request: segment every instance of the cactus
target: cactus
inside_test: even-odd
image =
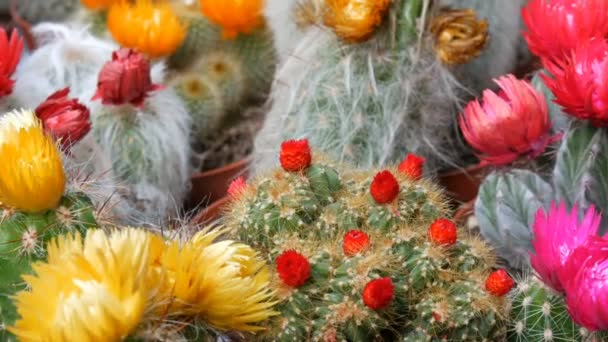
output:
[[[484,279],[495,265],[492,253],[480,239],[459,232],[452,245],[440,246],[429,230],[429,225],[439,218],[448,216],[447,203],[438,188],[426,180],[414,181],[390,167],[400,189],[392,203],[380,205],[370,195],[370,184],[375,184],[374,173],[355,169],[315,156],[311,166],[300,172],[289,172],[277,169],[247,185],[234,200],[223,222],[237,237],[260,250],[270,262],[276,263],[278,276],[274,285],[282,300],[278,308],[281,314],[266,338],[279,341],[326,340],[368,341],[377,340],[429,341],[442,338],[452,341],[500,340],[504,333],[502,318],[506,313],[507,302],[503,298],[491,296],[484,288]],[[299,287],[286,285],[278,259],[291,250],[303,255],[310,266],[309,278]],[[383,310],[366,301],[364,289],[372,280],[390,278],[394,288],[393,300]],[[367,243],[351,245],[343,238],[354,230],[368,237]]]
[[[453,124],[458,103],[460,86],[449,70],[436,61],[429,32],[420,32],[420,39],[412,39],[412,31],[417,34],[417,23],[427,20],[419,17],[420,13],[432,13],[430,7],[418,12],[428,1],[393,1],[388,18],[369,41],[355,44],[346,44],[326,28],[309,27],[296,49],[277,74],[271,96],[273,106],[255,143],[254,172],[261,172],[276,165],[274,157],[281,141],[288,137],[307,138],[313,146],[327,152],[335,159],[364,167],[369,167],[395,162],[408,151],[427,157],[428,171],[434,172],[458,159],[464,147],[457,141]]]
[[[538,90],[542,91],[548,103],[550,119],[553,125],[552,129],[554,133],[567,131],[568,127],[573,120],[565,113],[559,105],[554,102],[555,98],[553,94],[545,84],[540,76],[542,72],[537,72],[532,79],[532,83],[534,87]]]
[[[69,18],[71,14],[77,10],[80,5],[79,0],[30,0],[26,1],[16,1],[19,15],[21,16],[26,20],[34,23],[46,21],[61,21]],[[9,11],[11,0],[0,0],[0,8],[4,11]]]
[[[583,328],[576,325],[571,319],[568,313],[563,296],[554,292],[543,284],[535,276],[519,283],[517,289],[512,292],[512,310],[510,316],[511,321],[508,336],[508,342],[539,341],[569,342],[592,341],[597,341],[600,336],[592,333]]]

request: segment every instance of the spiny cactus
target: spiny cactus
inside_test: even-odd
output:
[[[16,1],[17,5],[18,13],[26,20],[34,23],[46,21],[61,21],[70,17],[79,7],[79,0],[28,0],[26,1]],[[9,10],[11,0],[0,0],[0,9],[7,11]]]
[[[510,324],[508,336],[508,341],[513,342],[536,341],[559,342],[602,341],[601,336],[591,333],[585,329],[576,325],[571,319],[567,311],[563,296],[553,292],[535,277],[530,277],[529,279],[519,282],[512,295],[512,308],[510,316]]]
[[[375,166],[395,162],[409,150],[427,158],[429,171],[433,172],[457,159],[462,150],[454,134],[454,116],[459,100],[460,86],[448,69],[438,62],[432,48],[432,37],[428,31],[420,32],[420,39],[415,39],[419,23],[429,19],[420,17],[421,13],[433,13],[429,7],[422,10],[427,1],[392,1],[391,9],[383,24],[368,42],[346,44],[327,28],[310,27],[291,56],[277,74],[271,96],[273,106],[255,144],[254,172],[261,172],[277,164],[274,158],[281,141],[288,137],[308,138],[311,144],[340,161],[350,162],[363,167]]]
[[[394,167],[377,174],[348,167],[315,156],[311,165],[302,142],[286,142],[280,158],[283,167],[258,178],[241,190],[232,192],[236,196],[224,222],[240,239],[258,248],[276,265],[275,286],[282,302],[277,309],[282,313],[266,338],[279,341],[328,340],[368,341],[377,340],[428,341],[442,339],[453,341],[499,340],[505,332],[503,328],[507,305],[505,299],[491,294],[484,288],[484,282],[495,266],[493,254],[481,240],[457,230],[452,222],[443,218],[449,215],[443,194],[432,184],[425,180],[414,180]],[[509,277],[504,284],[509,288]],[[493,282],[488,288],[494,290]]]

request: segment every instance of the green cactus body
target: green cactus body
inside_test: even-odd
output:
[[[430,36],[418,30],[419,13],[423,6],[416,6],[417,1],[393,1],[393,6],[386,22],[369,41],[356,44],[346,44],[326,28],[310,27],[296,49],[277,73],[271,95],[273,106],[255,143],[254,172],[262,172],[276,165],[276,154],[281,142],[292,137],[307,138],[313,147],[326,152],[337,160],[363,167],[373,167],[399,161],[410,151],[427,158],[427,171],[434,172],[457,159],[465,146],[457,142],[454,132],[454,117],[459,99],[458,83],[449,70],[436,61]],[[423,35],[421,39],[411,39],[412,32]],[[390,26],[399,22],[399,29]],[[428,7],[423,13],[432,12]]]
[[[511,326],[509,328],[508,341],[518,342],[529,341],[548,341],[563,342],[594,341],[594,336],[584,329],[576,325],[571,319],[568,313],[563,296],[555,293],[536,278],[532,277],[520,283],[512,296]]]
[[[400,192],[394,203],[379,206],[371,196],[369,188],[375,173],[349,169],[330,162],[315,162],[304,171],[296,173],[276,170],[248,185],[244,193],[233,202],[224,222],[237,237],[258,249],[272,262],[285,251],[294,250],[306,257],[310,264],[310,278],[299,288],[287,286],[277,276],[274,285],[282,302],[279,307],[281,314],[266,337],[270,340],[289,341],[332,341],[409,340],[415,335],[420,341],[446,339],[453,341],[471,341],[498,340],[504,336],[500,317],[505,317],[506,299],[492,296],[484,290],[484,280],[495,265],[490,249],[478,238],[462,236],[450,247],[439,246],[429,240],[427,230],[434,220],[448,215],[445,199],[436,187],[426,181],[413,181],[391,168],[400,185]],[[389,276],[394,287],[393,299],[387,307],[375,311],[364,303],[363,290],[370,281]],[[343,249],[343,239],[346,233],[355,229],[368,234],[370,245],[359,253],[346,255]]]
[[[30,22],[35,23],[46,21],[61,21],[66,19],[79,8],[80,4],[78,0],[30,0],[26,1],[17,1],[17,8],[20,15],[26,20]],[[9,8],[9,6],[0,6],[1,7]]]
[[[97,227],[95,209],[90,199],[84,193],[69,193],[63,197],[58,208],[44,213],[32,214],[0,208],[0,327],[12,324],[17,317],[14,306],[9,299],[10,296],[23,288],[21,276],[32,272],[31,263],[38,260],[44,260],[46,256],[46,244],[53,238],[59,235],[74,232],[84,233],[88,229]],[[0,329],[0,337],[9,339],[7,333]]]

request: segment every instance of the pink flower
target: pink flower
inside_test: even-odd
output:
[[[19,62],[23,48],[23,40],[17,35],[17,30],[13,30],[9,38],[5,29],[0,27],[0,98],[12,94],[15,81],[11,77],[15,70]]]
[[[483,164],[504,165],[512,162],[521,156],[526,155],[533,158],[541,154],[549,144],[558,137],[550,137],[551,124],[549,120],[547,103],[543,94],[535,89],[529,82],[517,79],[512,75],[506,75],[494,81],[500,86],[501,90],[498,95],[490,90],[485,90],[483,94],[483,104],[476,100],[470,102],[465,108],[459,119],[460,127],[464,137],[473,148],[481,153],[479,157]]]
[[[247,185],[245,180],[242,176],[233,180],[230,184],[227,191],[228,195],[233,199],[238,199],[240,196],[244,191]]]
[[[563,107],[565,112],[583,120],[590,120],[594,125],[601,126],[608,125],[608,78],[608,43],[602,39],[596,39],[581,46],[570,54],[567,58],[548,64],[547,68],[551,73],[553,77],[542,75],[546,84],[556,97],[555,102]]]
[[[543,60],[556,61],[576,47],[577,42],[587,41],[593,38],[602,38],[608,35],[608,0],[531,0],[522,11],[523,20],[528,30],[523,34],[531,51]]]
[[[592,207],[587,211],[583,221],[579,223],[577,206],[574,207],[571,213],[567,212],[565,204],[561,203],[558,208],[553,202],[547,215],[542,208],[537,211],[533,228],[534,236],[532,243],[535,252],[530,254],[532,266],[536,271],[543,282],[558,292],[564,292],[562,272],[564,265],[574,250],[592,236],[597,236],[601,218]]]
[[[570,256],[563,270],[563,280],[566,291],[566,302],[570,315],[575,322],[591,331],[608,330],[608,240],[597,236],[592,236],[582,245],[574,250]]]
[[[87,107],[80,103],[75,99],[68,98],[70,88],[66,88],[56,92],[50,96],[41,104],[37,107],[35,111],[38,117],[43,123],[45,130],[59,140],[61,145],[64,149],[68,149],[75,143],[82,139],[91,130],[90,113]]]
[[[120,105],[129,103],[139,107],[143,106],[143,103],[149,92],[163,88],[162,86],[152,84],[150,72],[150,65],[143,55],[133,50],[124,48],[113,53],[112,60],[106,63],[99,74],[97,91],[92,100],[101,99],[103,104]]]

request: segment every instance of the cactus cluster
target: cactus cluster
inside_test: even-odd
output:
[[[197,1],[187,5],[183,0],[173,0],[172,4],[176,12],[188,26],[187,38],[180,47],[169,59],[169,64],[174,70],[171,82],[185,103],[192,117],[194,141],[204,140],[240,116],[240,112],[249,105],[259,103],[265,99],[269,91],[277,63],[277,57],[272,33],[265,23],[249,34],[240,34],[234,39],[223,39],[221,28],[207,19],[201,12]]]
[[[443,194],[428,180],[416,180],[394,167],[379,173],[354,169],[316,156],[310,166],[306,166],[306,158],[286,152],[280,156],[284,169],[277,169],[251,182],[235,194],[235,198],[225,217],[225,223],[235,236],[258,249],[276,266],[274,285],[282,301],[278,307],[281,314],[266,337],[278,341],[327,340],[369,341],[376,340],[429,341],[439,339],[454,341],[500,340],[505,334],[506,297],[492,295],[483,284],[496,265],[491,250],[477,237],[467,235],[446,218],[449,214]],[[291,167],[295,160],[301,167]]]

